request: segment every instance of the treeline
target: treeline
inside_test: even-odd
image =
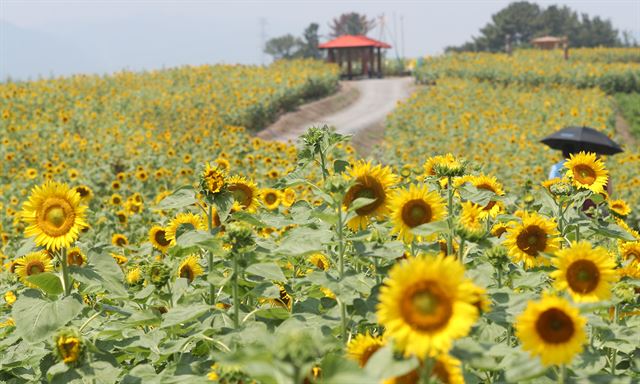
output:
[[[512,3],[492,16],[492,21],[480,30],[480,36],[473,37],[471,41],[458,46],[447,47],[446,51],[489,51],[494,52],[504,50],[507,39],[511,41],[512,47],[530,47],[533,38],[549,35],[559,37],[567,35],[570,47],[596,47],[637,46],[638,42],[626,30],[621,33],[613,27],[611,21],[602,19],[597,16],[592,18],[585,13],[579,14],[568,7],[553,5],[543,8],[538,5],[524,1]]]

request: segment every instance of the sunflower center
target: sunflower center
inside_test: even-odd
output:
[[[430,205],[425,202],[426,201],[419,199],[411,200],[404,204],[401,214],[404,223],[408,226],[412,228],[416,227],[416,226],[430,222],[432,219],[432,211]]]
[[[274,204],[277,200],[277,195],[274,193],[270,192],[265,195],[265,202],[270,205]]]
[[[185,278],[187,279],[189,283],[193,281],[194,277],[194,273],[190,266],[186,265],[182,267],[180,271],[180,276],[181,278]]]
[[[542,313],[538,318],[535,325],[537,333],[546,343],[559,344],[569,341],[575,332],[575,328],[572,319],[562,310],[555,308],[550,308]]]
[[[368,346],[362,353],[360,357],[360,367],[364,367],[370,358],[376,351],[380,349],[380,345],[375,344],[375,345]]]
[[[415,329],[428,332],[439,329],[446,325],[452,315],[452,304],[450,299],[444,291],[436,282],[430,281],[422,281],[409,288],[402,299],[401,306],[401,312],[403,317],[408,324]]]
[[[171,243],[166,239],[165,235],[165,231],[164,230],[160,230],[156,232],[154,236],[155,241],[161,246],[167,246]]]
[[[39,274],[44,272],[45,268],[44,264],[40,261],[36,260],[37,261],[32,261],[28,264],[26,265],[25,270],[27,271],[27,275],[30,276]]]
[[[592,185],[595,181],[597,176],[595,171],[590,167],[586,165],[576,165],[573,172],[574,177],[577,181],[583,184]]]
[[[247,186],[242,184],[234,184],[228,187],[228,188],[233,194],[235,200],[239,203],[245,208],[251,205],[253,197],[253,193],[251,189]]]
[[[597,287],[600,279],[600,274],[596,264],[589,260],[577,260],[570,265],[567,271],[567,280],[569,285],[573,291],[584,294],[591,292]]]
[[[46,219],[49,223],[57,228],[58,228],[64,224],[65,218],[65,214],[63,208],[57,206],[49,209],[46,214]]]
[[[350,206],[353,201],[359,198],[375,199],[374,201],[364,206],[357,209],[356,213],[361,216],[371,214],[377,210],[384,202],[385,193],[382,185],[375,178],[367,176],[357,179],[357,184],[351,187],[345,196],[345,202],[347,206]]]
[[[541,252],[545,250],[547,242],[547,235],[545,231],[541,228],[535,225],[531,225],[523,229],[517,237],[516,241],[519,249],[531,256],[537,256]]]
[[[73,265],[82,266],[83,262],[83,260],[82,256],[79,252],[73,251],[68,254],[67,259],[69,264]]]

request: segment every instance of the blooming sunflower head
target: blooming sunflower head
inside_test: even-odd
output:
[[[42,252],[36,252],[30,253],[19,258],[15,261],[14,268],[14,272],[25,285],[34,288],[38,287],[28,281],[28,277],[45,272],[49,272],[53,270],[53,268],[50,257],[45,252],[41,251]]]
[[[473,176],[470,180],[472,185],[476,187],[477,189],[492,192],[498,196],[503,196],[505,193],[502,185],[495,176],[481,175],[477,176]],[[502,204],[496,200],[490,200],[486,205],[482,207],[482,215],[485,217],[490,216],[494,218],[501,212]]]
[[[564,165],[568,169],[566,174],[577,188],[590,190],[595,193],[601,193],[606,192],[604,188],[608,181],[608,172],[605,168],[604,164],[601,159],[597,158],[595,153],[589,153],[581,152],[577,154],[572,154],[570,158]]]
[[[440,220],[444,218],[446,214],[444,201],[440,195],[434,191],[429,191],[426,185],[417,186],[412,184],[409,188],[396,191],[390,202],[391,216],[393,224],[392,233],[398,233],[398,235],[405,243],[411,243],[416,236],[412,233],[412,229],[420,225]]]
[[[525,267],[529,268],[540,265],[547,265],[551,262],[543,257],[541,253],[552,253],[559,249],[560,239],[557,237],[559,233],[556,228],[556,224],[553,220],[547,219],[536,213],[521,212],[522,222],[514,224],[507,232],[507,237],[503,245],[508,248],[510,257],[516,262],[524,261]]]
[[[197,255],[190,255],[183,260],[180,265],[177,273],[178,277],[182,278],[186,278],[190,284],[197,276],[202,275],[204,271],[202,267],[199,263]]]
[[[349,341],[347,348],[347,356],[358,363],[360,367],[364,367],[371,356],[385,344],[384,339],[380,336],[372,336],[368,334],[359,334]]]
[[[354,201],[360,198],[372,199],[372,202],[355,210],[356,216],[348,222],[348,226],[355,231],[366,228],[371,218],[381,218],[388,213],[388,200],[391,187],[397,182],[397,176],[393,174],[388,166],[383,167],[380,165],[373,166],[370,162],[365,162],[360,160],[348,169],[347,173],[344,176],[351,184],[344,197],[343,204],[348,209],[352,205]]]
[[[242,176],[235,175],[227,180],[227,188],[233,195],[235,201],[244,211],[253,212],[258,208],[258,190],[256,184],[252,181]]]
[[[128,239],[126,235],[117,233],[112,236],[112,237],[111,241],[114,246],[121,247],[125,247],[129,244]]]
[[[460,235],[466,239],[474,241],[477,240],[483,236],[485,232],[485,215],[483,215],[483,207],[470,201],[461,203],[462,207],[459,220],[459,229]]]
[[[619,252],[623,260],[629,260],[631,264],[635,264],[640,265],[640,241],[633,242],[620,242],[619,247]]]
[[[177,214],[175,218],[172,219],[166,227],[165,238],[170,242],[171,246],[175,245],[178,237],[184,233],[193,230],[205,230],[206,228],[205,222],[201,216],[189,212]]]
[[[81,198],[79,194],[65,184],[49,181],[41,186],[34,187],[28,201],[24,203],[21,216],[28,226],[25,230],[26,237],[34,237],[37,245],[54,250],[69,246],[78,238],[80,230],[88,225],[85,220],[86,206],[80,204]]]
[[[573,242],[570,247],[557,252],[553,264],[559,269],[551,273],[551,277],[555,279],[555,287],[560,290],[567,289],[575,302],[594,302],[611,298],[611,284],[615,282],[618,276],[615,270],[616,264],[605,248],[599,247],[592,248],[591,244],[587,241]]]
[[[522,343],[522,347],[532,355],[540,357],[544,365],[565,364],[571,362],[575,355],[581,352],[586,338],[585,327],[586,319],[580,315],[578,309],[571,306],[567,300],[556,296],[545,295],[541,300],[536,302],[530,301],[522,314],[517,317],[515,325],[516,334]]]
[[[93,196],[93,192],[90,187],[89,187],[85,185],[75,186],[74,190],[78,193],[81,198],[82,202],[87,202],[91,200]]]
[[[631,209],[626,203],[624,200],[609,200],[608,202],[610,211],[616,216],[620,218],[624,218],[630,214],[631,213]]]
[[[437,355],[450,350],[453,340],[467,335],[479,314],[473,302],[474,296],[470,294],[474,284],[464,277],[464,268],[456,259],[447,257],[417,256],[394,265],[380,291],[377,312],[378,322],[387,329],[385,335],[394,340],[394,344],[407,355],[414,355],[420,358]]]
[[[160,251],[160,252],[165,253],[169,249],[171,245],[171,241],[167,237],[166,229],[160,226],[155,225],[151,228],[149,232],[149,239],[153,247]]]
[[[316,254],[312,254],[309,258],[309,262],[314,265],[318,268],[322,270],[328,270],[330,266],[330,262],[329,260],[324,254],[320,253],[314,253]]]
[[[72,247],[74,248],[70,248],[67,252],[67,263],[68,265],[83,266],[87,263],[87,258],[85,254],[77,247]]]
[[[264,205],[267,209],[272,210],[277,209],[281,202],[282,198],[280,191],[272,188],[265,188],[261,190],[260,195],[262,201]]]
[[[55,339],[56,350],[60,358],[66,365],[75,366],[79,364],[83,355],[84,347],[82,340],[78,332],[73,330],[64,330],[57,335]]]

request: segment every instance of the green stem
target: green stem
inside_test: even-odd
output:
[[[499,265],[497,269],[497,282],[498,288],[502,288],[502,265]]]
[[[576,223],[575,231],[576,239],[575,241],[578,242],[580,241],[580,234],[579,225],[580,224]]]
[[[341,323],[341,333],[342,339],[345,344],[347,343],[347,321],[346,304],[340,300],[339,305],[340,303]]]
[[[341,282],[344,277],[344,250],[345,252],[344,243],[344,226],[342,212],[342,208],[341,199],[336,202],[337,206],[338,216],[338,225],[337,229],[338,239],[338,254],[339,274],[339,278]],[[343,343],[347,343],[347,328],[346,307],[345,303],[340,300],[339,305],[340,305],[341,323],[341,332]]]
[[[566,365],[561,363],[558,375],[558,382],[559,384],[563,384],[565,383],[566,373]]]
[[[428,384],[431,383],[431,380],[433,368],[435,364],[434,360],[431,358],[427,357],[424,361],[419,367],[420,377],[420,382],[424,384]]]
[[[449,232],[447,238],[447,256],[453,255],[453,229],[454,231],[453,224],[453,192],[452,177],[448,176],[447,182],[448,202],[448,215],[447,220]]]
[[[617,351],[615,348],[611,348],[612,352],[611,363],[611,375],[615,377],[615,373],[617,356]],[[618,318],[618,304],[617,304],[615,305],[614,306],[614,314],[613,325],[617,324]]]
[[[239,264],[237,259],[238,257],[237,252],[233,252],[233,267],[232,290],[233,299],[234,317],[234,328],[238,330],[240,322],[239,316],[240,318],[239,307],[239,288],[238,284]]]
[[[458,256],[460,262],[463,263],[464,245],[465,247],[465,239],[462,239],[460,243],[459,249]]]
[[[213,236],[213,206],[210,202],[208,213],[208,228],[211,235]],[[209,281],[209,304],[213,305],[215,302],[215,288],[213,284]],[[208,251],[208,262],[209,274],[211,274],[213,270],[213,253],[210,251]]]
[[[67,260],[66,248],[62,248],[60,254],[61,263],[63,280],[64,290],[64,297],[69,296],[69,295],[71,291],[71,278],[70,278],[68,269]]]
[[[561,239],[561,240],[564,238],[564,228],[562,202],[558,200],[558,229],[560,233]],[[560,247],[562,250],[564,243],[563,245],[563,241],[562,241],[560,243]]]
[[[323,181],[326,181],[327,175],[328,177],[328,172],[326,168],[326,164],[324,152],[323,152],[321,148],[319,151],[321,162],[322,173],[323,177]]]

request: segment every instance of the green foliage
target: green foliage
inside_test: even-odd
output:
[[[640,140],[640,93],[615,94],[615,101],[620,112],[628,124],[631,134],[635,136],[636,140]]]

